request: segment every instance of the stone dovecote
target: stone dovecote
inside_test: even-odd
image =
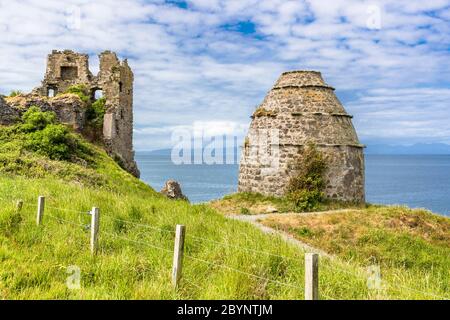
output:
[[[253,115],[249,131],[244,144],[241,157],[238,190],[242,192],[257,192],[267,195],[283,196],[290,178],[295,172],[295,163],[298,163],[304,149],[309,143],[314,143],[317,147],[326,157],[328,166],[325,176],[326,184],[325,193],[327,198],[345,201],[365,202],[364,183],[364,162],[363,147],[360,143],[352,123],[352,116],[348,114],[334,93],[334,88],[325,83],[319,71],[293,71],[283,73]]]

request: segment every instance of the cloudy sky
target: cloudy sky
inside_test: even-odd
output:
[[[249,124],[249,116],[282,72],[295,69],[309,69],[321,71],[326,81],[337,88],[336,93],[354,118],[356,128],[363,143],[374,144],[450,143],[450,0],[367,1],[345,0],[202,0],[170,1],[108,0],[86,1],[28,0],[18,1],[0,0],[0,93],[8,94],[13,89],[28,91],[39,84],[45,71],[46,55],[53,49],[71,49],[90,54],[91,71],[98,72],[97,54],[106,49],[116,51],[121,58],[127,58],[135,73],[135,146],[139,151],[169,147],[171,134],[176,129],[206,128],[212,132],[235,135],[242,138]]]

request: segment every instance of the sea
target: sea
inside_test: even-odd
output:
[[[439,214],[450,216],[450,155],[365,155],[366,173],[366,201],[375,204],[404,205],[414,208],[425,208]],[[194,203],[206,202],[237,191],[237,187],[239,164],[233,164],[212,165],[206,164],[175,164],[171,161],[170,154],[154,152],[136,152],[136,158],[141,174],[141,179],[155,189],[159,191],[168,179],[175,179],[180,183],[184,194]]]

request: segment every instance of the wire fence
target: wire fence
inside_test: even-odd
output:
[[[224,264],[219,264],[199,258],[187,255],[185,255],[186,258],[199,262],[220,268],[232,271],[251,277],[261,280],[263,280],[279,285],[303,290],[305,288],[303,287],[302,287],[286,283],[275,280],[257,275],[235,268],[229,266]]]
[[[109,232],[102,231],[102,235],[103,234],[107,235],[113,238],[122,240],[136,244],[142,245],[148,247],[155,249],[156,249],[172,254],[173,252],[172,250],[146,242],[138,240],[130,239],[126,237],[120,236],[117,235]]]
[[[88,227],[88,225],[80,223],[79,223],[72,221],[56,216],[55,216],[51,214],[46,213],[46,217],[49,217],[55,220],[60,223],[63,222],[72,225],[76,226],[80,226],[80,227],[84,228]]]
[[[106,216],[107,219],[114,221],[116,221],[133,225],[140,227],[141,227],[158,231],[174,234],[175,232],[176,231],[161,228],[145,224],[135,222],[127,220],[116,218],[110,216]]]
[[[296,285],[284,282],[229,266],[223,263],[219,263],[184,253],[183,255],[185,259],[198,262],[211,267],[226,270],[240,274],[269,283],[301,291],[305,290],[305,286]],[[202,244],[205,242],[217,245],[225,248],[229,248],[251,253],[264,255],[294,261],[299,261],[299,259],[261,250],[234,245],[229,243],[192,235],[188,235],[185,239]],[[342,272],[350,276],[366,281],[368,280],[368,272],[364,272],[360,267],[355,267],[354,265],[340,266],[346,262],[333,260],[334,264],[326,263],[321,266],[327,272]],[[162,251],[162,252],[172,254],[175,251],[146,241],[132,239],[108,231],[102,230],[100,234],[105,235],[113,239],[124,241]],[[393,285],[383,280],[384,287],[380,288],[401,292],[400,289],[424,296],[442,300],[447,300],[450,298],[428,292],[426,292],[399,284]],[[175,235],[175,231],[143,223],[127,220],[106,215],[102,215],[102,219],[105,218],[111,221],[116,221],[132,225],[139,227],[167,233]],[[88,224],[74,221],[52,214],[46,211],[44,216],[50,218],[59,223],[64,223],[82,228],[86,230],[92,228],[92,224]],[[92,215],[91,211],[76,210],[45,205],[45,210],[49,209],[55,212],[67,212],[76,213],[80,215]],[[22,202],[21,206],[31,208],[38,209],[40,205]],[[323,292],[320,292],[320,296],[326,299],[334,300],[336,299]],[[8,199],[0,196],[0,200],[6,201],[10,201],[17,204],[18,199]],[[193,283],[186,279],[182,279],[195,287],[200,288],[198,285]]]

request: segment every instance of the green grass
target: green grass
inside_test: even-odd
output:
[[[247,223],[230,220],[207,205],[192,205],[184,201],[171,201],[160,195],[151,188],[121,169],[100,147],[85,143],[90,150],[86,160],[56,161],[26,150],[17,136],[7,134],[8,128],[2,128],[0,146],[0,299],[303,299],[304,265],[304,252],[279,237],[265,234]],[[365,276],[361,277],[359,265],[322,258],[320,264],[320,298],[349,299],[390,298],[395,299],[420,298],[434,298],[429,293],[444,293],[435,290],[435,286],[419,287],[426,294],[390,287],[382,292],[368,290]],[[186,224],[186,249],[181,283],[176,291],[170,283],[175,224]],[[91,217],[85,213],[94,206],[100,208],[99,248],[96,256],[91,256],[89,249],[89,231],[86,227]],[[78,266],[81,271],[81,289],[71,290],[66,285],[69,266]],[[42,225],[38,227],[35,222],[37,198],[40,194],[46,196],[46,207]],[[398,273],[394,283],[409,286],[415,284],[408,273]],[[15,205],[20,198],[24,203],[22,210],[17,212]]]
[[[6,299],[303,299],[303,251],[286,243],[278,237],[265,235],[248,224],[229,220],[204,205],[193,206],[183,201],[170,201],[153,192],[137,185],[111,191],[85,187],[56,180],[52,178],[32,179],[2,177],[0,185],[0,193],[8,198],[1,200],[2,211],[0,227],[0,297]],[[366,288],[366,279],[360,277],[357,267],[323,258],[321,262],[320,280],[322,298],[367,299],[375,296]],[[178,290],[173,290],[170,280],[175,224],[185,224],[187,229],[186,248],[182,281]],[[101,209],[101,221],[98,256],[92,257],[89,252],[89,231],[77,224],[89,224],[89,216],[80,212],[89,210],[93,205]],[[81,290],[70,290],[66,287],[67,267],[77,265],[81,270]],[[47,200],[42,228],[35,225],[36,203],[38,195],[45,195]],[[434,298],[408,291],[397,292],[392,288],[383,293],[383,298]],[[19,216],[14,211],[16,199],[24,199],[24,206]],[[257,278],[222,267],[223,265],[261,277]],[[147,228],[112,219],[124,220],[156,228]],[[268,278],[288,285],[280,285],[261,278]],[[148,247],[147,243],[160,248]],[[222,246],[215,242],[227,244]]]
[[[267,196],[257,193],[241,192],[227,195],[221,199],[215,200],[210,203],[211,206],[220,212],[227,215],[240,214],[243,208],[246,212],[245,214],[258,214],[271,213],[272,209],[276,209],[278,213],[294,212],[298,212],[298,209],[292,201],[286,197]],[[305,212],[310,212],[342,209],[355,208],[365,208],[364,204],[334,201],[324,199],[323,201],[310,210]]]
[[[178,292],[173,291],[170,282],[173,236],[175,224],[185,224],[187,228],[186,255],[220,265],[225,264],[246,272],[301,286],[302,272],[301,253],[278,240],[272,240],[245,224],[229,221],[205,206],[192,206],[183,201],[175,202],[164,199],[150,189],[146,191],[134,188],[118,189],[114,192],[83,187],[49,179],[27,179],[2,177],[0,187],[1,195],[8,195],[9,200],[2,200],[0,246],[0,296],[5,299],[42,298],[85,298],[89,299],[102,298],[171,298],[291,298],[302,297],[301,289],[284,288],[225,269],[186,258],[184,268],[184,279]],[[90,216],[80,213],[60,210],[55,208],[83,211],[87,211],[93,206],[98,206],[101,211],[100,248],[96,258],[89,255],[89,232],[77,225],[57,220],[62,219],[78,224],[87,224]],[[227,243],[234,246],[266,250],[296,258],[296,264],[285,260],[248,252],[233,248],[220,247],[216,243],[194,238],[194,236]],[[82,270],[82,289],[70,291],[65,287],[66,267],[77,264]],[[37,227],[34,222],[36,209],[35,204],[38,195],[45,195],[48,201],[42,228]],[[19,217],[14,211],[13,199],[23,199],[25,204]],[[152,226],[159,229],[151,229],[118,221],[114,218]],[[146,246],[145,243],[160,247],[170,252]],[[138,241],[143,244],[126,241],[122,238]]]

